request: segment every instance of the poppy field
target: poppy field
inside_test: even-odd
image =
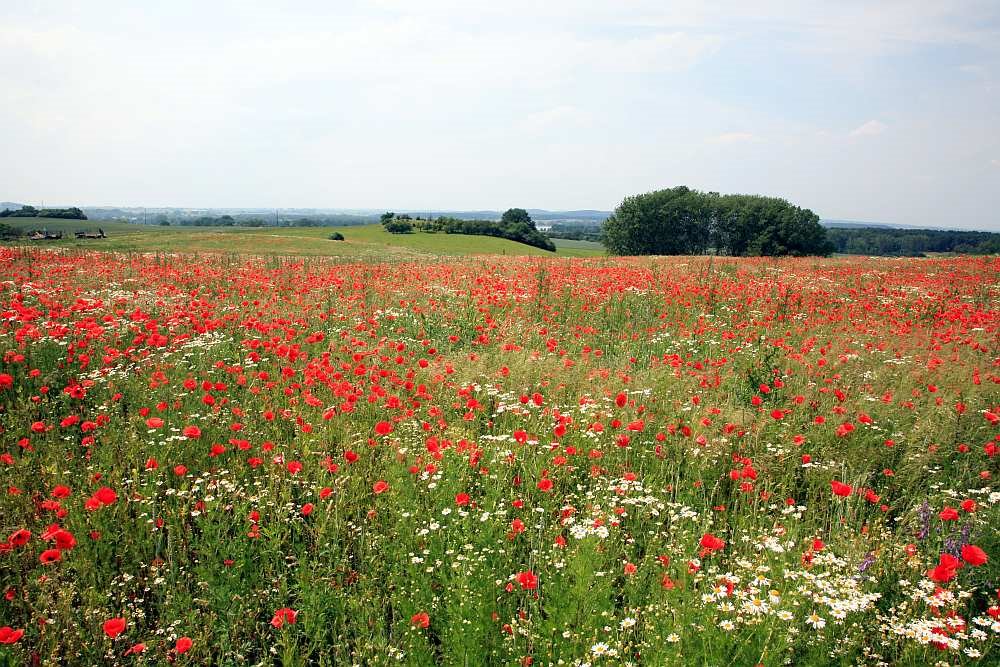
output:
[[[1000,258],[875,259],[453,257],[426,261],[81,252],[0,247],[0,664],[461,665],[924,665],[997,664],[1000,627],[1000,490],[994,486],[1000,460]]]

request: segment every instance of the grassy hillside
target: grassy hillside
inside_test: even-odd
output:
[[[146,226],[112,222],[27,218],[9,218],[7,224],[24,229],[60,230],[70,237],[60,241],[30,242],[34,245],[142,252],[204,252],[245,254],[372,257],[424,254],[456,256],[482,254],[579,257],[605,254],[599,244],[557,241],[558,250],[554,254],[523,244],[494,237],[421,233],[403,234],[389,234],[378,224],[359,226],[336,227],[264,228]],[[75,230],[94,230],[103,228],[110,238],[99,240],[78,240],[71,237]],[[327,236],[338,231],[345,237],[345,241],[330,241]],[[18,244],[30,243],[21,239]]]

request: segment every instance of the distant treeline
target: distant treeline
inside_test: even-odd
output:
[[[1000,234],[988,232],[937,230],[870,228],[830,228],[827,235],[837,253],[885,256],[921,256],[928,253],[992,254],[1000,253]]]
[[[36,209],[35,207],[26,205],[17,210],[13,210],[6,208],[0,212],[0,218],[14,217],[23,218],[35,217],[44,218],[77,219],[86,221],[87,217],[80,208],[75,207],[65,208],[50,208]]]
[[[265,221],[259,217],[243,218],[237,219],[230,215],[223,215],[221,216],[202,216],[191,218],[184,218],[176,219],[172,221],[165,218],[156,220],[157,224],[165,226],[172,224],[183,226],[210,227],[229,227],[233,226],[254,227],[262,227],[266,225]]]
[[[547,236],[538,231],[532,219],[525,209],[513,208],[503,213],[500,221],[482,220],[466,220],[444,216],[433,219],[424,219],[419,216],[415,218],[407,214],[397,215],[391,211],[381,215],[381,222],[389,233],[410,233],[414,232],[477,235],[492,236],[511,240],[549,251],[555,251],[555,245]]]
[[[582,223],[553,223],[545,234],[550,238],[577,240],[582,240],[600,242],[603,237],[602,229],[600,224]]]
[[[345,214],[336,214],[309,216],[283,216],[273,217],[254,214],[184,216],[159,213],[147,218],[148,224],[166,226],[170,225],[203,227],[207,226],[272,227],[308,227],[345,226],[371,224],[377,221],[377,217]]]
[[[673,188],[627,197],[604,224],[604,242],[610,253],[621,255],[694,255],[712,253],[735,256],[759,255],[778,256],[829,255],[834,249],[817,215],[810,210],[795,206],[783,199],[754,195],[724,195],[714,192],[702,192],[679,186]]]

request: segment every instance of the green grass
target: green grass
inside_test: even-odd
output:
[[[607,252],[601,243],[591,241],[554,238],[553,241],[557,248],[557,254],[569,256],[575,256],[582,257],[603,255]]]
[[[505,239],[482,236],[416,233],[406,234],[389,234],[379,224],[338,227],[271,227],[261,228],[149,226],[115,222],[27,218],[8,218],[6,223],[25,230],[45,228],[49,231],[62,231],[70,237],[57,241],[32,242],[20,240],[13,243],[49,247],[64,247],[125,252],[185,252],[352,257],[367,257],[372,258],[429,254],[446,256],[485,255],[581,257],[604,255],[603,248],[599,244],[558,240],[556,254]],[[79,240],[71,237],[75,230],[94,230],[103,228],[110,238]],[[346,241],[332,241],[327,238],[336,231],[343,234]]]

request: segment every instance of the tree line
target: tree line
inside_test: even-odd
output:
[[[499,221],[483,220],[465,220],[447,216],[442,216],[432,219],[418,216],[414,218],[407,214],[397,215],[392,212],[387,212],[380,217],[381,223],[388,232],[397,234],[414,232],[477,235],[499,237],[522,243],[549,251],[555,251],[555,245],[547,236],[538,231],[532,219],[525,209],[512,208],[504,212]]]
[[[63,208],[48,208],[38,209],[29,205],[25,205],[18,209],[14,210],[7,208],[0,212],[0,218],[16,217],[21,218],[35,217],[42,218],[77,219],[86,221],[87,217],[81,209],[77,207]]]
[[[758,255],[829,255],[834,249],[817,215],[810,210],[795,206],[783,199],[756,195],[722,194],[715,192],[702,192],[683,186],[627,197],[603,225],[603,240],[610,253],[621,255],[687,255],[713,253],[735,256]]]
[[[830,228],[828,232],[828,237],[837,253],[885,256],[922,256],[927,253],[994,254],[1000,253],[1000,234],[988,232],[944,230],[871,228]]]
[[[173,221],[176,225],[185,226],[208,227],[230,227],[234,226],[251,227],[263,227],[267,225],[264,220],[258,217],[241,217],[237,219],[229,214],[218,216],[201,216],[190,218],[183,218]],[[172,223],[165,218],[157,220],[157,224],[163,226],[167,226]]]

